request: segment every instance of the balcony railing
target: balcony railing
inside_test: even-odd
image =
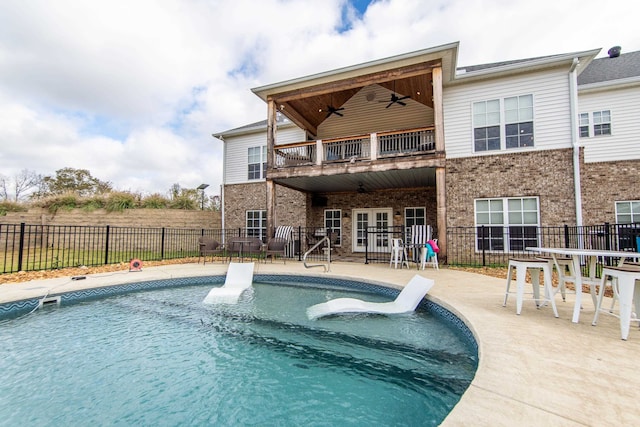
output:
[[[317,165],[325,163],[343,162],[347,161],[354,162],[361,160],[374,160],[378,158],[384,158],[433,153],[435,152],[434,126],[422,128],[369,134],[363,135],[306,142],[282,145],[276,145],[275,150],[275,168],[296,166]]]
[[[435,140],[433,127],[424,129],[401,132],[387,132],[378,134],[379,156],[393,156],[429,152],[435,151]]]

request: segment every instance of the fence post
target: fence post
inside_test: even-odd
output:
[[[301,226],[298,226],[298,247],[299,245],[298,252],[298,261],[302,261],[302,253],[303,249],[302,238],[302,231]],[[295,245],[295,238],[294,240],[294,247]]]
[[[564,224],[564,240],[565,238],[564,246],[565,248],[569,248],[569,228],[567,224]]]
[[[161,260],[164,260],[165,258],[165,227],[162,227],[161,236]],[[204,233],[204,228],[202,232]]]
[[[486,240],[488,236],[486,236],[486,229],[485,225],[481,225],[482,243],[482,267],[486,266],[486,244],[487,246]]]
[[[107,225],[106,227],[105,246],[105,255],[104,264],[107,265],[108,265],[109,255],[109,243],[110,229],[110,225]]]
[[[369,228],[370,227],[365,227],[364,229],[365,231],[365,264],[369,264],[368,249]]]
[[[25,224],[24,222],[20,224],[19,249],[17,271],[22,271],[23,255],[24,246]]]
[[[611,250],[611,242],[610,240],[611,236],[610,227],[610,223],[606,222],[604,224],[605,232],[604,230],[605,238],[605,249],[607,250]]]

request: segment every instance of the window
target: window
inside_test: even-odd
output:
[[[489,101],[477,102],[473,104],[474,138],[475,151],[479,151],[500,150],[500,100],[491,100]]]
[[[246,229],[247,237],[259,237],[264,243],[266,236],[267,221],[266,210],[250,210],[246,212]]]
[[[579,118],[579,132],[581,138],[586,138],[592,136],[596,136],[611,135],[611,110],[603,110],[601,111],[595,111],[591,113],[580,113]],[[592,120],[590,122],[590,116]]]
[[[333,244],[339,246],[341,245],[341,210],[324,210],[325,225],[326,233],[331,233],[330,236]]]
[[[579,134],[581,138],[589,137],[589,130],[590,126],[589,117],[589,113],[581,113],[579,116]]]
[[[475,203],[476,227],[477,232],[476,239],[477,250],[501,251],[506,252],[523,250],[529,246],[538,246],[539,209],[537,197],[528,197],[526,198],[511,198],[477,199]]]
[[[409,207],[405,209],[405,236],[410,236],[411,226],[416,225],[426,225],[426,209],[423,207]]]
[[[611,135],[611,116],[609,110],[593,112],[594,136],[607,135]]]
[[[640,201],[621,201],[615,203],[616,217],[616,223],[621,224],[640,223]]]
[[[504,102],[505,118],[505,123],[506,149],[510,148],[533,147],[533,102],[532,95],[524,95],[515,97],[505,98]]]
[[[264,179],[266,176],[266,145],[261,147],[252,147],[248,148],[248,180]]]
[[[478,152],[527,147],[533,147],[534,143],[533,126],[533,95],[523,95],[513,97],[477,102],[473,103],[474,151]]]

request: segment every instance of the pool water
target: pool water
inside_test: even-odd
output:
[[[23,317],[0,321],[0,339],[3,349],[0,359],[0,425],[251,425],[306,426],[437,425],[446,417],[471,382],[477,366],[477,354],[455,327],[425,310],[402,316],[358,315],[335,316],[313,321],[306,319],[306,307],[332,298],[355,297],[375,301],[389,301],[389,297],[335,287],[299,286],[280,283],[256,283],[238,305],[203,305],[202,301],[212,285],[187,286],[127,294],[55,308],[46,307]]]

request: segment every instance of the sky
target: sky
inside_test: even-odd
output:
[[[256,87],[459,41],[458,67],[601,48],[600,58],[614,45],[622,46],[622,53],[640,50],[640,33],[637,29],[640,2],[581,0],[373,0],[108,0],[0,0],[0,174],[10,179],[25,168],[46,177],[65,167],[89,170],[94,177],[111,183],[115,189],[148,195],[155,193],[166,195],[173,184],[192,189],[206,182],[209,195],[219,194],[222,181],[222,143],[211,134],[266,119],[267,105],[250,91]]]

